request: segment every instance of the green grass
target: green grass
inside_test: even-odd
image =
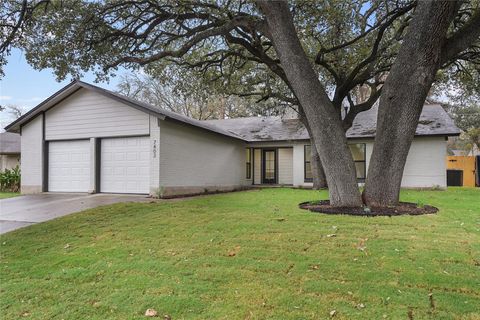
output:
[[[0,199],[4,199],[18,196],[20,195],[20,193],[10,192],[0,192]]]
[[[369,218],[315,214],[297,208],[297,203],[326,197],[326,192],[286,189],[263,189],[159,203],[119,204],[98,208],[18,230],[1,237],[0,313],[3,319],[142,319],[146,308],[155,308],[161,316],[168,314],[174,319],[327,319],[331,310],[336,310],[335,319],[408,319],[408,312],[416,319],[480,319],[480,189],[451,189],[447,191],[404,191],[401,200],[435,205],[441,209],[437,215]],[[428,295],[432,294],[433,307]]]

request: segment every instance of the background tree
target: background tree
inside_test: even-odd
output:
[[[454,121],[457,126],[462,130],[462,134],[458,137],[450,137],[447,145],[449,154],[454,155],[453,150],[461,150],[466,156],[479,146],[476,142],[477,133],[480,128],[480,77],[479,68],[474,67],[479,64],[474,61],[463,61],[461,62],[456,62],[451,69],[440,72],[438,76],[439,79],[432,88],[427,99],[431,102],[441,104],[443,108],[447,111]]]
[[[204,75],[192,69],[172,64],[164,66],[161,70],[155,70],[155,75],[150,75],[143,73],[133,73],[122,76],[117,88],[120,93],[132,98],[182,114],[199,120],[218,119],[256,116],[283,116],[287,111],[287,105],[273,101],[257,101],[251,96],[241,96],[228,94],[228,90],[218,88],[218,83],[213,81],[207,82]]]
[[[5,108],[11,116],[15,119],[17,119],[21,117],[25,112],[25,108],[17,105],[7,105]]]
[[[473,153],[475,149],[480,151],[480,128],[476,127],[478,128],[472,128],[466,131],[466,135],[465,140],[468,144],[470,149],[470,152]]]

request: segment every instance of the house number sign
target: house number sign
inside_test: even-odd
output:
[[[153,158],[156,158],[157,150],[157,140],[154,140],[153,143]]]

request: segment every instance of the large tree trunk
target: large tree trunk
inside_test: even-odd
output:
[[[300,105],[298,112],[300,121],[304,124],[305,128],[306,128],[310,138],[311,148],[311,169],[313,181],[313,189],[316,190],[327,188],[327,182],[325,173],[323,167],[321,163],[320,156],[315,144],[312,133],[304,112]]]
[[[433,82],[441,62],[442,49],[446,41],[447,30],[458,8],[458,1],[441,1],[419,1],[415,13],[397,57],[386,80],[380,100],[375,143],[369,166],[363,198],[368,205],[385,206],[398,204],[399,195],[404,168],[408,153],[415,134],[421,112],[428,92]]]
[[[314,142],[312,140],[311,145],[311,153],[312,151],[311,160],[311,167],[313,182],[313,189],[316,190],[327,188],[328,185],[323,167],[321,163],[320,156],[316,148],[316,146]]]
[[[320,152],[320,159],[325,172],[329,189],[330,203],[335,206],[361,206],[362,202],[356,179],[354,162],[348,146],[345,134],[339,114],[332,104],[324,88],[318,80],[318,76],[312,67],[299,41],[287,3],[283,1],[258,1],[259,5],[266,17],[273,42],[276,51],[289,82],[304,111],[311,130],[311,135],[316,147]]]

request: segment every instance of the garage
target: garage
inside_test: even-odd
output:
[[[48,143],[48,191],[57,192],[88,192],[90,184],[90,145],[89,140],[73,140],[71,141],[57,141]]]
[[[148,136],[142,137],[108,138],[101,139],[100,170],[100,191],[110,193],[124,193],[145,194],[149,194],[150,174],[149,142],[150,140]]]

